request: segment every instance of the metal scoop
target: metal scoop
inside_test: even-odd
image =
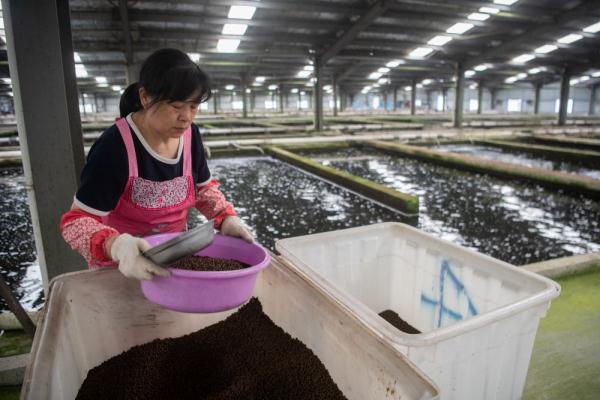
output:
[[[182,258],[194,254],[213,242],[214,236],[213,220],[211,220],[195,228],[182,233],[167,241],[155,246],[143,253],[143,255],[158,265],[165,267]]]

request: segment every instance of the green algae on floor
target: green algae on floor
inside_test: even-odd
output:
[[[594,271],[557,279],[562,288],[561,296],[553,301],[547,316],[541,320],[537,334],[523,398],[527,400],[571,400],[599,399],[600,392],[600,269]]]
[[[32,338],[23,331],[21,330],[8,330],[4,331],[0,337],[0,357],[4,357],[22,354],[30,352],[32,343]]]
[[[13,386],[0,386],[0,400],[16,400],[20,399],[21,386],[17,385]]]

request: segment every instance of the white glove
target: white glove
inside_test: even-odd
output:
[[[119,271],[125,276],[129,278],[134,278],[140,280],[151,280],[154,275],[169,277],[170,273],[167,269],[159,267],[140,253],[146,251],[151,247],[146,240],[125,233],[118,236],[113,242],[110,251],[112,259],[117,262]]]
[[[237,216],[229,216],[224,219],[221,225],[220,230],[222,234],[227,236],[238,237],[249,243],[253,243],[254,239],[252,235],[242,222]]]

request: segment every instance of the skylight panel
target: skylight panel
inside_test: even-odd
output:
[[[558,50],[558,46],[549,44],[548,44],[537,48],[536,50],[535,48],[535,53],[537,53],[546,54],[556,50],[557,48]]]
[[[579,34],[569,34],[557,40],[558,43],[565,44],[569,44],[577,41],[583,38],[583,36]]]
[[[256,7],[248,6],[235,6],[235,5],[230,8],[228,15],[228,18],[235,19],[245,19],[249,20],[252,19],[256,9]]]
[[[475,12],[468,15],[467,18],[470,20],[480,21],[484,21],[488,19],[490,16],[489,14],[483,13],[479,13]]]
[[[236,51],[240,43],[240,40],[234,39],[220,39],[217,44],[217,50],[220,52],[232,52]]]
[[[409,53],[409,57],[414,58],[423,58],[432,53],[434,49],[425,47],[420,47],[415,49]]]
[[[514,63],[521,64],[527,63],[529,61],[533,60],[535,57],[535,55],[531,54],[523,54],[521,55],[516,57],[512,59],[513,64]]]
[[[454,34],[462,34],[468,31],[474,27],[474,25],[470,23],[460,22],[453,25],[446,30],[447,33]]]
[[[596,33],[600,31],[600,22],[598,22],[594,24],[587,27],[583,29],[584,32],[589,33]]]
[[[443,46],[452,40],[452,37],[444,35],[437,35],[428,41],[427,44],[435,46]]]
[[[227,35],[244,35],[247,29],[248,25],[246,24],[231,24],[227,23],[229,24],[224,24],[222,31],[222,34]]]

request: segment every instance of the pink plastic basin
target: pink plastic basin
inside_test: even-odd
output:
[[[233,271],[192,271],[170,268],[171,276],[167,278],[156,276],[150,281],[142,281],[141,287],[144,294],[147,299],[166,308],[178,311],[197,313],[209,313],[222,311],[238,307],[249,299],[252,293],[258,273],[270,263],[270,255],[261,245],[248,243],[240,239],[216,234],[211,245],[194,254],[222,259],[233,259],[251,266],[247,268]],[[169,233],[150,236],[145,238],[153,247],[173,237],[177,233]]]

